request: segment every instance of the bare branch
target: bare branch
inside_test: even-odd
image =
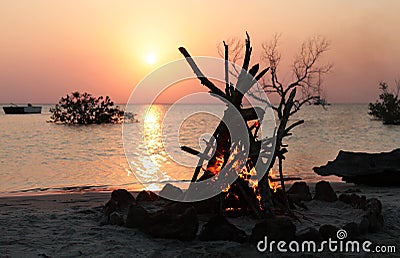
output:
[[[227,44],[223,41],[225,52],[225,66],[224,64],[225,72],[225,85],[226,83],[225,89],[225,93],[228,98],[230,98],[230,91],[229,74],[229,49]]]
[[[305,81],[310,82],[315,74],[318,74],[318,76],[328,73],[332,68],[332,64],[329,64],[315,67],[317,63],[321,57],[325,52],[329,50],[330,43],[324,38],[319,36],[316,36],[304,42],[301,47],[300,51],[294,61],[292,67],[292,71],[296,80],[287,86],[285,90],[287,92],[293,88],[298,86],[302,86],[302,84],[306,84],[306,86],[312,86]]]
[[[206,153],[202,153],[190,147],[186,146],[181,146],[181,150],[182,150],[190,154],[198,156],[206,160],[210,160],[212,158]]]
[[[248,86],[251,84],[252,80],[252,76],[249,76],[248,72],[247,71],[249,66],[252,49],[249,35],[246,31],[246,37],[245,51],[245,55],[242,67],[242,69],[239,75],[237,83],[235,92],[232,96],[232,104],[236,106],[240,105],[242,101],[243,95],[249,88]],[[254,70],[251,72],[256,72],[258,71],[258,67],[254,66],[256,67],[251,68]]]
[[[290,135],[290,130],[291,130],[295,127],[304,123],[304,120],[300,120],[292,124],[285,129],[284,135]]]
[[[281,59],[281,55],[278,51],[278,45],[280,36],[279,34],[275,34],[273,38],[270,42],[266,42],[262,44],[262,46],[264,50],[264,52],[261,58],[268,62],[270,67],[271,67],[271,82],[272,86],[276,88],[278,93],[283,91],[283,86],[278,79],[277,73],[277,69]]]
[[[254,75],[255,77],[259,69],[259,64],[257,64],[253,66],[252,67],[249,71],[249,74],[254,77]]]
[[[183,55],[186,59],[188,63],[202,84],[211,90],[211,93],[220,96],[225,99],[227,99],[227,96],[217,87],[203,74],[191,56],[188,52],[184,47],[180,47],[179,50]]]
[[[232,63],[236,63],[241,60],[243,59],[243,51],[244,45],[241,39],[234,37],[235,38],[230,38],[222,43],[218,44],[217,48],[220,57],[223,58],[225,57],[225,44],[229,46],[229,58],[228,60]]]
[[[290,116],[291,116],[299,111],[302,106],[307,103],[310,103],[311,100],[315,100],[318,99],[318,96],[310,96],[301,100],[295,100],[294,103],[293,107],[294,107],[293,111],[291,111]]]
[[[252,49],[250,42],[250,38],[248,33],[246,32],[246,41],[245,48],[246,46],[244,61],[243,60],[242,70],[247,71],[248,69],[251,55]]]
[[[217,47],[219,55],[223,58],[226,56],[225,49],[225,45],[229,45],[229,51],[228,53],[229,59],[228,59],[231,64],[231,69],[229,69],[229,73],[234,77],[237,78],[240,73],[240,72],[237,65],[236,65],[239,61],[243,59],[243,54],[244,44],[241,39],[237,38],[238,37],[233,37],[223,42],[223,44],[219,43]]]
[[[266,68],[259,73],[255,78],[256,81],[258,81],[269,71],[270,67]]]

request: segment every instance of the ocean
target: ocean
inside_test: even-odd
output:
[[[145,123],[144,116],[148,106],[135,105],[130,108],[138,114],[139,123],[134,123],[124,126],[109,124],[105,125],[71,126],[48,123],[50,117],[49,106],[43,106],[43,114],[29,115],[5,115],[1,108],[0,115],[0,194],[30,194],[73,191],[108,190],[122,187],[132,190],[139,190],[145,187],[135,177],[135,172],[147,178],[145,188],[156,189],[158,180],[186,182],[191,179],[194,171],[193,162],[197,160],[179,149],[180,145],[204,147],[204,141],[214,130],[218,123],[218,118],[202,113],[189,117],[182,121],[185,114],[194,113],[198,110],[215,110],[215,105],[179,105],[169,112],[169,125],[160,130],[160,118],[168,109],[169,105],[157,105]],[[334,104],[324,109],[320,106],[305,106],[292,118],[291,123],[303,118],[306,122],[293,130],[293,135],[287,138],[288,150],[283,166],[285,176],[300,177],[307,182],[314,182],[323,179],[334,181],[341,181],[336,177],[320,177],[313,172],[312,167],[323,165],[334,159],[340,150],[375,152],[389,151],[400,147],[400,126],[383,125],[380,121],[370,120],[367,104]],[[133,137],[125,147],[129,149],[128,160],[125,155],[124,148],[123,133]],[[160,173],[149,163],[157,162],[168,175]],[[175,128],[181,128],[178,135]]]

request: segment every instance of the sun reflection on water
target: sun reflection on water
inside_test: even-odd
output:
[[[151,105],[147,110],[144,120],[144,134],[145,142],[150,156],[161,154],[163,152],[162,135],[162,120],[164,112],[163,107],[155,105]]]
[[[135,156],[131,161],[131,165],[137,173],[136,175],[147,190],[161,190],[165,183],[154,183],[157,182],[169,182],[183,189],[188,188],[188,183],[192,177],[194,169],[197,164],[197,158],[190,156],[181,150],[180,146],[190,146],[195,149],[200,150],[204,140],[204,135],[211,135],[212,132],[210,128],[215,128],[219,121],[213,116],[211,116],[207,113],[198,113],[187,116],[186,112],[176,113],[170,113],[171,106],[165,105],[149,105],[143,112],[141,134],[143,138],[143,144],[139,145],[147,154]],[[190,163],[191,159],[196,159],[195,163]]]
[[[143,171],[150,180],[150,177],[153,181],[170,180],[169,176],[164,172],[162,168],[164,163],[168,160],[168,156],[163,145],[162,136],[162,123],[165,113],[165,107],[158,105],[150,105],[147,110],[144,119],[143,127],[144,138],[148,154],[150,157],[150,159],[142,159],[142,165],[145,171]],[[154,184],[151,188],[154,188]],[[150,187],[149,185],[146,188]]]

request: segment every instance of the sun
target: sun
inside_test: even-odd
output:
[[[146,63],[150,64],[154,64],[156,61],[156,57],[154,53],[147,53],[145,57],[145,59]]]

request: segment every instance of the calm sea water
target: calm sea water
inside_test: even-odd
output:
[[[144,128],[143,118],[147,106],[132,106],[140,122],[128,125],[125,133],[129,133],[135,139],[129,146],[131,157],[128,164],[124,151],[121,125],[105,125],[73,126],[57,125],[45,122],[49,119],[49,106],[45,106],[42,115],[4,115],[3,110],[0,111],[0,194],[38,192],[98,189],[109,189],[123,187],[134,190],[143,188],[132,172],[147,173],[149,180],[190,180],[193,170],[188,163],[184,166],[177,166],[170,160],[169,153],[181,160],[190,159],[187,155],[179,150],[179,145],[197,146],[202,144],[201,137],[207,138],[207,133],[212,133],[218,122],[217,118],[203,114],[181,121],[183,114],[194,112],[199,109],[199,105],[181,105],[174,109],[169,117],[181,127],[180,135],[177,135],[175,126],[164,128],[160,135],[159,119],[169,106],[157,106],[152,115],[147,118],[150,125]],[[378,121],[372,121],[367,113],[367,105],[356,105],[345,104],[329,106],[327,110],[317,106],[305,106],[293,120],[304,119],[305,123],[293,130],[293,136],[287,139],[289,152],[284,163],[284,172],[289,176],[298,176],[308,181],[316,181],[322,179],[312,171],[312,167],[322,165],[335,158],[339,150],[364,151],[372,152],[389,151],[400,146],[400,127],[383,125]],[[149,167],[148,151],[173,177],[165,178]],[[168,146],[173,146],[175,141],[180,141],[176,148],[172,147],[166,152],[162,146],[163,141]],[[201,105],[201,109],[216,109],[213,105]],[[330,176],[329,180],[341,180]],[[149,144],[144,144],[143,136]]]

